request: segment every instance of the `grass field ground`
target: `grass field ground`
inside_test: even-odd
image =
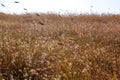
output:
[[[11,15],[0,13],[0,80],[120,80],[120,15],[112,15],[108,14],[104,15],[81,15],[77,16],[73,15],[64,16],[52,14],[37,14],[15,15]]]

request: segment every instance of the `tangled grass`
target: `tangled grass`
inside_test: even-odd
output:
[[[2,14],[1,12],[0,17],[0,80],[119,80],[120,78],[120,16],[118,15],[82,15],[76,16],[72,15],[68,16],[63,16],[51,14],[41,14],[38,16],[34,14],[20,15],[10,15]],[[39,24],[42,22],[44,25]]]

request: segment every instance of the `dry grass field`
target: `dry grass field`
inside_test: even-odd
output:
[[[120,15],[113,15],[109,14],[105,15],[86,15],[88,14],[78,16],[72,15],[63,16],[52,14],[37,14],[15,15],[11,15],[0,13],[0,80],[120,80]]]

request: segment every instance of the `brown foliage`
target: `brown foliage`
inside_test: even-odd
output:
[[[15,79],[16,80],[55,80],[56,76],[59,80],[119,80],[120,78],[120,16],[118,15],[79,15],[80,16],[70,15],[66,16],[51,14],[39,14],[13,15],[8,15],[0,13],[0,79],[11,80]]]

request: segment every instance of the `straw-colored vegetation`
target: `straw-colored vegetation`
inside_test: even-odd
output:
[[[111,14],[105,15],[81,15],[77,16],[71,15],[67,16],[63,16],[51,14],[42,14],[38,15],[34,14],[20,15],[10,15],[2,14],[1,12],[0,17],[0,80],[120,80],[120,16],[118,15],[109,15]]]

